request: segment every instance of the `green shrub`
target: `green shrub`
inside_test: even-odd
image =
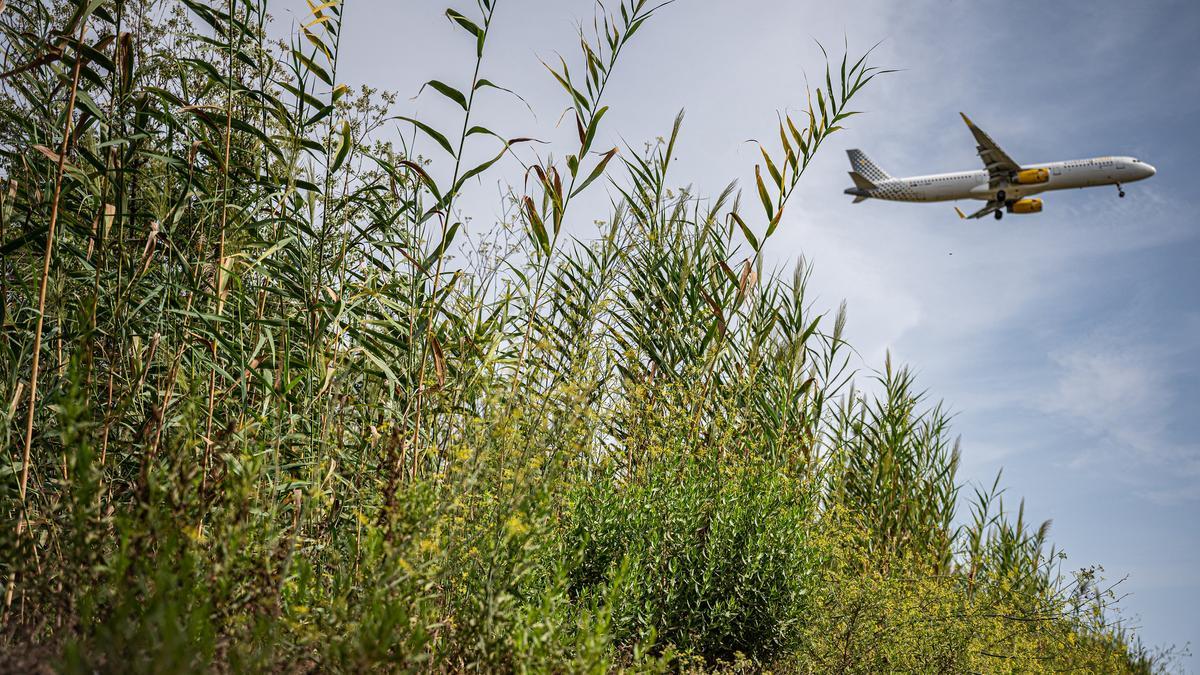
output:
[[[614,584],[613,630],[619,642],[657,638],[657,642],[716,661],[742,655],[768,660],[796,646],[819,558],[806,538],[816,505],[806,486],[767,464],[732,465],[700,460],[677,467],[671,461],[658,463],[626,481],[616,476],[601,476],[574,495],[563,538],[564,555],[577,556],[578,566],[571,570],[569,591],[574,598],[607,591]]]

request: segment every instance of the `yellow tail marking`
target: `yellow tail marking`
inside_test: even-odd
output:
[[[954,207],[960,219],[966,219],[966,217],[961,210],[958,209],[958,207]]]

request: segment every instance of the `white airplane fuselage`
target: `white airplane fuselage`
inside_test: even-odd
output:
[[[875,183],[873,188],[852,188],[845,191],[849,194],[870,198],[897,201],[922,202],[936,202],[968,199],[993,200],[1003,190],[1005,200],[1017,200],[1048,191],[1125,184],[1148,178],[1155,174],[1154,167],[1133,157],[1100,157],[1087,159],[1023,165],[1022,169],[1047,169],[1048,175],[1046,182],[1031,184],[1008,183],[994,187],[989,186],[989,173],[985,170],[978,170],[885,179]]]

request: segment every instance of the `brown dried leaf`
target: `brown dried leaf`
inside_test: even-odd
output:
[[[439,388],[444,387],[446,379],[446,367],[444,355],[442,348],[435,334],[430,333],[429,338],[431,349],[433,355],[435,370]]]
[[[34,150],[39,152],[48,158],[53,162],[57,163],[63,160],[62,158],[58,153],[43,145],[37,144],[32,146]]]

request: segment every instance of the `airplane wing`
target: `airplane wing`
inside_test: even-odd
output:
[[[988,215],[994,212],[1003,206],[1003,203],[996,200],[990,200],[984,207],[969,215],[964,215],[962,211],[955,207],[955,209],[961,219],[977,219]]]
[[[989,174],[989,186],[993,188],[1006,181],[1010,175],[1020,170],[1020,166],[991,139],[984,131],[979,128],[964,114],[960,112],[960,114],[977,141],[977,151]]]

